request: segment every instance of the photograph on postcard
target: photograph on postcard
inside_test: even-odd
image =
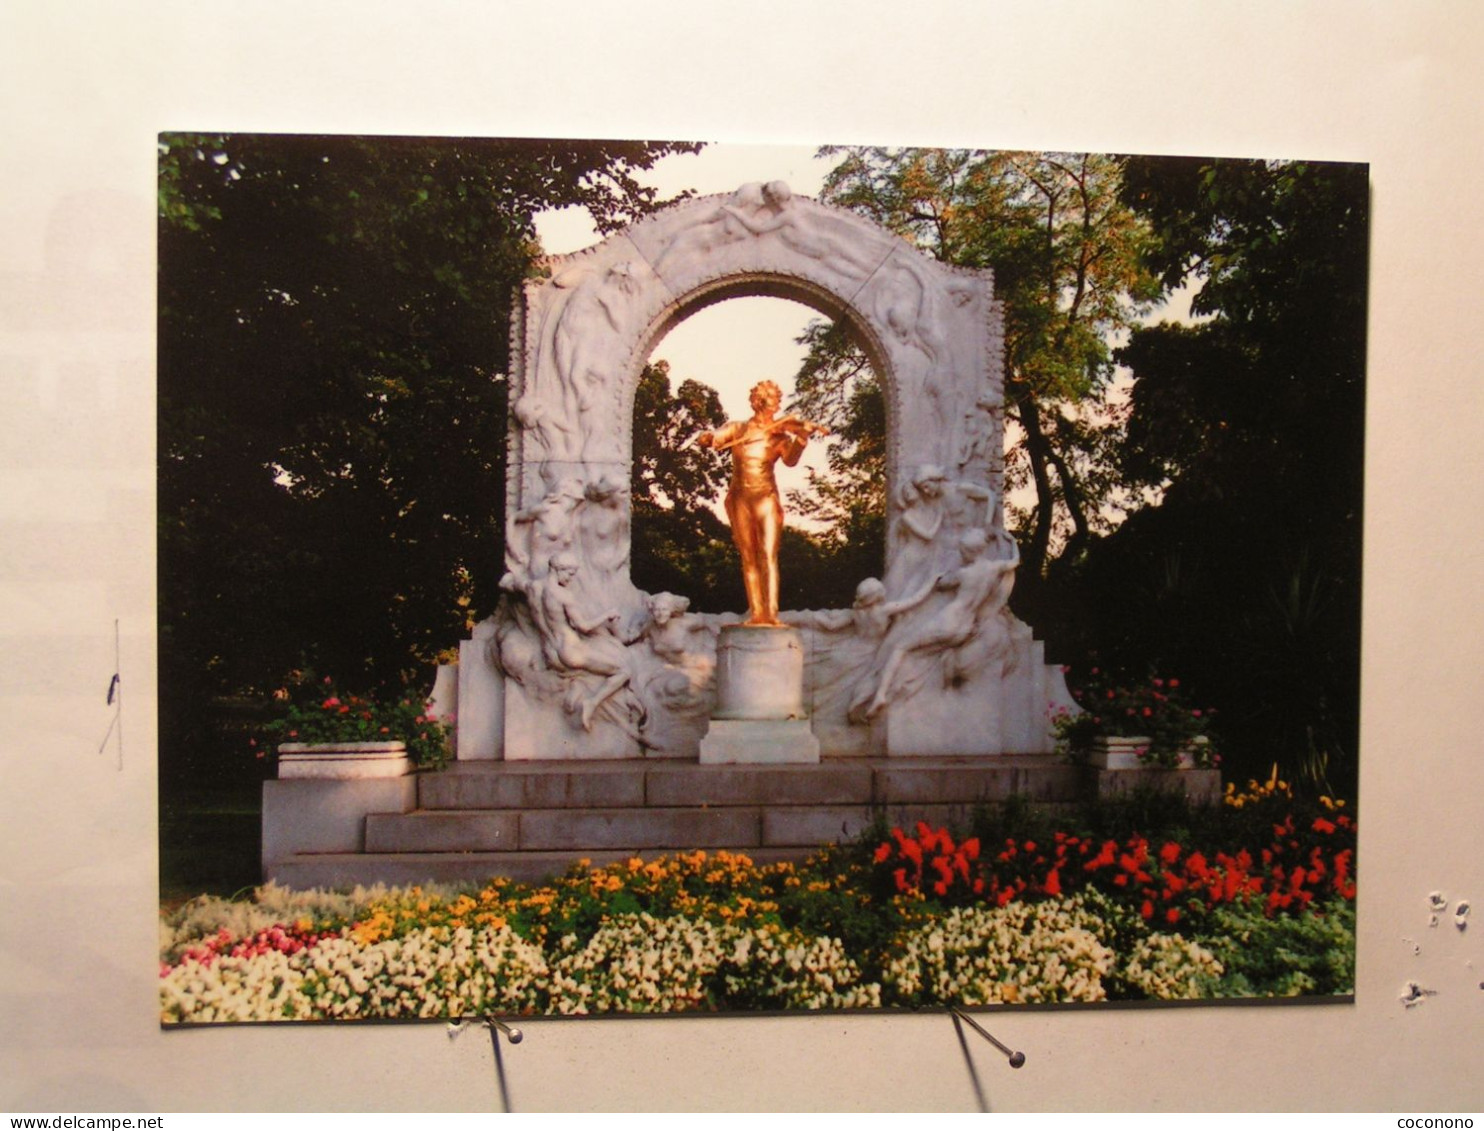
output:
[[[1355,856],[1369,179],[1366,165],[1281,159],[823,146],[808,149],[669,142],[176,133],[159,136],[158,358],[161,1023],[1250,1000],[1347,1001],[1354,990]]]

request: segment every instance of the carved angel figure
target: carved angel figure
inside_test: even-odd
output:
[[[1019,562],[1018,549],[1011,543],[1010,557],[992,560],[986,556],[988,537],[981,527],[965,532],[959,543],[960,565],[936,577],[910,601],[920,603],[935,591],[951,595],[946,603],[903,624],[900,636],[889,646],[873,695],[863,713],[866,718],[878,714],[891,700],[896,691],[899,670],[909,657],[938,655],[970,644],[978,631],[992,628],[989,622],[999,614],[1007,602]]]

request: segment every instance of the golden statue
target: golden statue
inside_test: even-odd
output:
[[[762,381],[751,389],[749,399],[754,414],[749,420],[729,422],[714,433],[707,431],[695,438],[698,445],[732,453],[733,472],[725,504],[735,543],[740,554],[749,612],[745,625],[780,627],[778,554],[783,524],[783,509],[772,469],[780,457],[788,467],[796,466],[811,435],[827,435],[826,427],[791,415],[777,417],[782,397],[780,388],[771,381]]]

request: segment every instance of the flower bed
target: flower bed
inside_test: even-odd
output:
[[[296,1019],[457,1017],[494,1013],[571,1013],[898,1007],[989,1003],[1201,998],[1349,993],[1353,979],[1354,822],[1332,803],[1320,815],[1273,811],[1288,800],[1270,792],[1247,808],[1227,807],[1259,839],[1221,849],[1139,834],[1111,839],[1057,831],[1039,841],[1009,836],[989,848],[939,829],[894,830],[881,843],[823,852],[801,864],[754,865],[742,855],[696,852],[594,868],[582,863],[548,885],[533,887],[496,879],[478,890],[366,888],[344,895],[261,888],[250,902],[197,899],[162,921],[161,1004],[165,1023]]]
[[[1208,767],[1220,765],[1220,757],[1210,743],[1207,732],[1214,710],[1191,707],[1186,701],[1179,678],[1116,679],[1099,667],[1092,667],[1084,678],[1069,685],[1069,691],[1083,710],[1076,712],[1061,708],[1051,718],[1059,750],[1075,760],[1086,761],[1098,754],[1098,764],[1110,769],[1123,765],[1118,754],[1127,753],[1139,765],[1151,768]],[[1116,748],[1110,756],[1109,744]]]
[[[396,695],[383,699],[340,691],[330,677],[318,678],[307,672],[273,693],[275,700],[283,704],[282,715],[264,728],[261,738],[252,738],[249,745],[263,758],[272,747],[283,746],[296,751],[308,747],[401,743],[412,761],[423,768],[439,769],[446,765],[451,755],[448,725],[431,714],[432,706],[423,696],[404,686]]]

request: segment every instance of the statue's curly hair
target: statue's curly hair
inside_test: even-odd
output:
[[[771,380],[764,380],[753,386],[749,393],[749,401],[761,392],[769,395],[776,401],[781,404],[782,398],[781,388]]]

